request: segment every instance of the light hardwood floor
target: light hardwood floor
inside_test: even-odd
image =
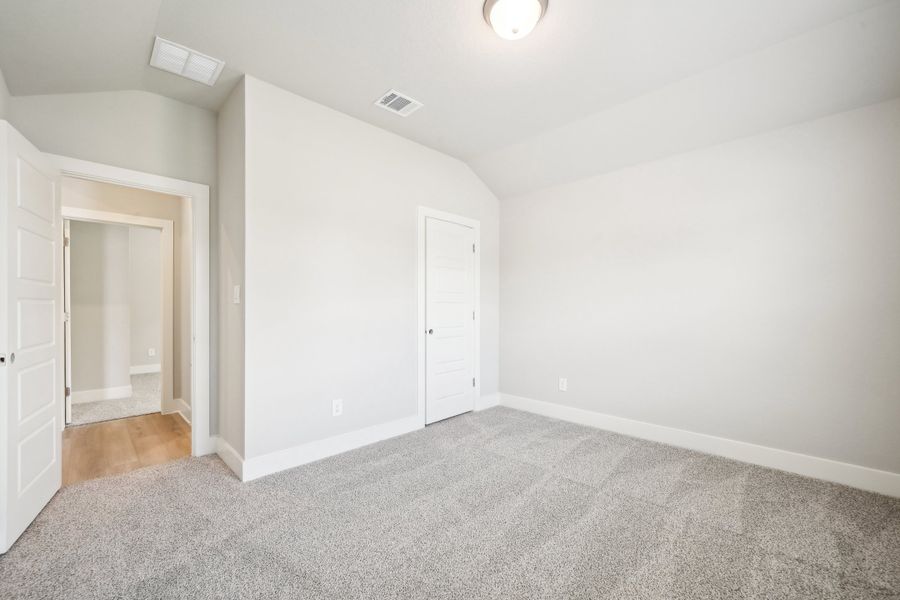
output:
[[[147,466],[166,462],[191,455],[191,428],[178,414],[154,414],[115,420],[87,425],[66,428],[63,434],[63,486],[90,479],[127,472]]]

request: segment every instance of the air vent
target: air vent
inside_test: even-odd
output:
[[[200,53],[181,45],[156,36],[150,62],[151,66],[167,71],[210,86],[214,85],[224,67],[224,62]]]
[[[414,112],[423,106],[423,104],[397,91],[392,89],[376,101],[375,105],[380,107],[393,113],[405,117]]]

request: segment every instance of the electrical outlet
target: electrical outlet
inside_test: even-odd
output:
[[[155,357],[156,355],[156,349],[154,348],[148,348],[147,354],[148,352],[148,357]]]
[[[332,413],[334,417],[341,416],[343,412],[343,403],[342,399],[333,400],[332,407]]]
[[[567,384],[568,386],[567,378],[561,377],[559,379],[559,383],[558,387],[559,391],[564,392],[568,391],[567,390]]]

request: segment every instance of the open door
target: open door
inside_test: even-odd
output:
[[[0,121],[0,286],[0,460],[0,553],[6,552],[61,486],[61,436],[64,406],[61,261],[62,227],[59,198],[59,176],[49,160],[5,121]]]

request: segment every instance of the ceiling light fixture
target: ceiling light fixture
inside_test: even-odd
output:
[[[484,7],[484,17],[487,22],[501,38],[508,40],[516,40],[527,36],[534,28],[547,10],[548,0],[486,0]]]

